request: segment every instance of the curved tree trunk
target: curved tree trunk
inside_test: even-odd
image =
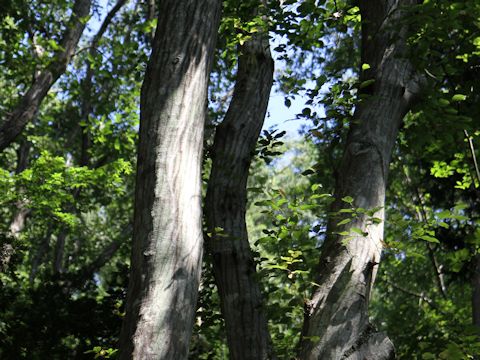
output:
[[[89,14],[91,5],[91,0],[76,0],[73,7],[71,18],[66,26],[66,30],[60,43],[60,50],[47,68],[40,72],[29,89],[19,102],[17,106],[5,120],[0,128],[0,151],[2,151],[11,144],[29,122],[33,119],[50,88],[65,71],[70,60],[74,54],[76,48],[86,24],[85,21]]]
[[[405,30],[397,23],[403,12],[400,6],[413,5],[415,0],[361,1],[362,27],[362,62],[370,65],[371,69],[362,75],[361,81],[373,79],[373,83],[362,90],[368,97],[357,105],[336,183],[335,198],[332,213],[351,206],[341,199],[348,196],[353,198],[353,208],[377,209],[374,214],[363,214],[346,224],[338,226],[339,222],[350,217],[351,213],[342,213],[330,217],[327,236],[321,252],[318,283],[311,301],[306,304],[304,329],[300,353],[300,359],[346,359],[353,360],[374,359],[378,360],[395,358],[393,344],[384,334],[378,333],[368,320],[369,297],[375,277],[382,250],[385,192],[390,159],[401,121],[410,108],[419,90],[414,71],[409,61],[405,59],[406,51],[403,38]],[[360,228],[363,234],[358,234]]]
[[[120,338],[120,359],[155,360],[177,360],[186,359],[193,325],[201,267],[203,242],[201,207],[201,173],[204,121],[205,117],[208,79],[212,63],[220,16],[221,0],[165,0],[160,3],[158,24],[154,41],[152,54],[147,68],[141,94],[141,113],[135,205],[134,230],[130,278],[127,298],[126,313]]]
[[[255,276],[256,269],[249,243],[245,219],[247,196],[246,187],[251,159],[264,121],[273,79],[273,61],[270,53],[267,33],[255,36],[241,47],[236,83],[232,100],[224,120],[217,128],[212,153],[213,163],[206,197],[205,212],[208,231],[212,234],[207,243],[213,262],[214,275],[219,292],[226,330],[231,359],[270,359],[274,358],[261,292]]]

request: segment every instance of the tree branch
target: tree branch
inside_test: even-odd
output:
[[[74,5],[72,14],[70,18],[69,23],[60,44],[61,49],[56,55],[52,62],[35,78],[33,83],[29,89],[19,102],[16,107],[5,120],[0,128],[0,151],[2,151],[11,144],[24,128],[28,122],[32,120],[51,87],[56,81],[65,71],[69,62],[71,59],[85,27],[85,18],[89,15],[91,4],[91,0],[76,0]]]
[[[429,256],[433,267],[438,288],[443,298],[447,299],[447,290],[442,270],[442,265],[440,265],[436,257],[432,244],[427,243],[427,248]],[[419,207],[419,210],[417,210],[417,217],[420,222],[426,223],[427,216],[424,203],[423,197],[418,187],[414,186],[412,181],[404,166],[404,173],[408,184],[413,188],[415,192],[415,196],[417,199]]]

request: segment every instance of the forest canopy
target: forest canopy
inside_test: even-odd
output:
[[[234,359],[347,359],[478,359],[480,349],[480,2],[473,0],[181,0],[17,0],[0,2],[0,324],[0,359]]]

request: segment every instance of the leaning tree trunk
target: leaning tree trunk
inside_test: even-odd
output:
[[[158,23],[151,56],[146,72],[141,95],[140,140],[138,154],[133,243],[130,278],[127,298],[126,313],[120,338],[120,359],[152,360],[157,359],[181,360],[187,358],[196,305],[202,258],[203,238],[201,208],[201,173],[204,121],[206,113],[207,85],[213,57],[220,16],[221,0],[166,0],[160,2]]]
[[[336,200],[332,207],[332,215],[329,220],[327,237],[323,246],[320,259],[318,285],[311,300],[306,304],[304,328],[300,350],[300,359],[341,359],[357,360],[370,359],[391,359],[395,357],[393,345],[386,335],[377,332],[368,319],[368,308],[370,294],[380,259],[382,247],[385,194],[389,164],[401,120],[410,108],[419,90],[414,70],[406,58],[405,27],[398,23],[404,11],[401,7],[414,4],[416,0],[360,1],[362,20],[362,63],[369,64],[371,68],[361,76],[364,86],[363,93],[370,96],[357,105],[346,143],[343,157],[336,183],[335,196]],[[348,221],[352,213],[339,211],[351,207],[359,209],[360,215]],[[368,210],[377,209],[373,214],[361,214],[362,209]],[[345,197],[351,197],[355,200],[349,205],[350,199]]]
[[[210,235],[207,244],[212,257],[215,280],[219,291],[222,311],[225,321],[227,337],[231,359],[274,359],[261,293],[257,279],[255,265],[249,243],[245,219],[247,196],[246,187],[250,164],[257,140],[264,121],[273,79],[273,61],[270,53],[267,34],[258,34],[239,48],[240,53],[237,78],[232,100],[224,120],[217,128],[212,153],[213,163],[205,203],[206,224]]]
[[[85,21],[89,14],[91,5],[91,0],[76,0],[73,7],[71,16],[59,45],[61,50],[56,53],[49,65],[36,76],[31,86],[16,106],[5,120],[0,128],[0,151],[2,151],[11,144],[37,112],[43,100],[51,87],[65,71],[67,66],[74,54],[76,48],[86,24]]]

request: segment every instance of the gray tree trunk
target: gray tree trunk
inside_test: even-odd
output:
[[[201,173],[204,121],[206,114],[207,86],[213,57],[220,16],[221,0],[166,0],[159,3],[159,17],[151,55],[141,93],[141,113],[135,205],[134,229],[130,279],[127,298],[126,313],[120,337],[120,359],[134,359],[139,360],[168,359],[177,360],[186,359],[194,320],[202,259],[203,240],[201,202]]]
[[[56,55],[48,67],[41,71],[35,78],[33,83],[26,93],[20,100],[17,106],[3,122],[0,128],[0,151],[2,151],[12,143],[21,132],[28,122],[32,120],[39,108],[41,103],[47,94],[50,88],[65,71],[70,60],[74,54],[76,48],[85,27],[85,18],[89,15],[91,4],[91,0],[76,0],[74,4],[71,17],[59,45],[61,49]]]
[[[395,357],[393,345],[386,335],[377,332],[368,320],[368,308],[370,294],[380,260],[382,248],[385,192],[390,159],[401,121],[419,92],[419,81],[409,61],[405,59],[404,29],[398,22],[404,11],[401,7],[414,4],[415,0],[400,0],[394,1],[366,0],[360,2],[362,21],[362,62],[372,67],[360,77],[362,81],[373,79],[374,83],[365,87],[363,93],[370,96],[357,105],[346,143],[344,154],[336,181],[335,200],[332,209],[333,213],[351,206],[341,198],[348,196],[354,198],[353,208],[378,209],[374,215],[378,221],[372,222],[371,216],[363,215],[344,225],[336,225],[351,214],[345,213],[330,217],[327,236],[320,256],[318,285],[311,300],[305,305],[305,320],[300,352],[300,359],[347,359],[351,360],[376,359],[391,359]],[[357,234],[358,229],[364,231],[363,235]],[[337,233],[350,233],[343,236]]]
[[[473,324],[479,328],[480,328],[480,255],[476,254],[473,260],[474,266],[474,270],[472,280],[472,316]]]
[[[31,211],[22,200],[16,203],[16,209],[11,222],[10,221],[9,230],[3,243],[0,244],[0,272],[8,271],[10,261],[15,253],[15,249],[14,245],[15,241],[19,240],[21,232],[24,230],[26,220]],[[20,145],[17,151],[17,165],[15,170],[16,174],[19,174],[27,168],[29,160],[29,155],[31,144],[25,140],[20,143]]]
[[[207,240],[208,248],[212,256],[215,280],[219,291],[222,311],[225,321],[227,337],[231,359],[273,359],[274,357],[264,309],[262,296],[256,276],[255,264],[249,243],[245,219],[247,196],[246,187],[251,159],[264,121],[273,79],[274,64],[270,53],[267,34],[259,34],[241,46],[236,83],[231,103],[224,120],[217,128],[212,153],[213,162],[208,187],[205,204],[206,223],[210,236]]]

